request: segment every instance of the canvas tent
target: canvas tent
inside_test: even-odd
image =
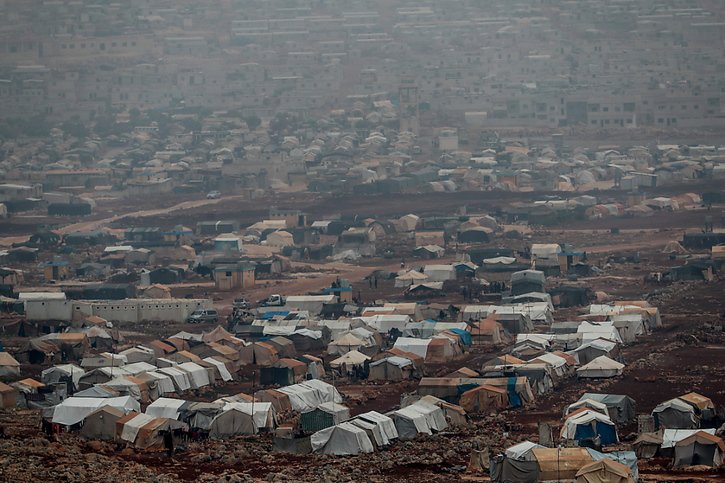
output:
[[[605,458],[588,464],[580,468],[576,475],[576,483],[633,483],[636,481],[632,475],[630,468],[613,460]]]
[[[350,418],[350,409],[343,405],[333,402],[327,402],[321,404],[313,410],[303,413],[300,418],[300,422],[301,426],[304,431],[315,432],[342,423]]]
[[[92,413],[97,409],[103,406],[109,406],[117,409],[125,413],[132,411],[140,411],[140,405],[136,400],[129,396],[123,396],[114,398],[87,398],[71,397],[66,399],[55,407],[52,416],[52,422],[62,425],[69,426],[79,423]]]
[[[189,380],[189,373],[178,369],[174,367],[167,367],[163,368],[160,368],[156,371],[169,377],[170,377],[173,382],[175,388],[175,392],[180,393],[184,392],[192,388],[191,383]]]
[[[590,393],[586,393],[580,397],[580,401],[588,399],[605,404],[607,407],[609,417],[616,423],[626,423],[635,419],[635,401],[628,396],[624,395],[608,394]]]
[[[571,404],[566,408],[565,412],[565,416],[580,408],[585,408],[593,410],[601,413],[608,417],[609,417],[609,412],[607,406],[603,403],[596,401],[592,399],[581,399],[576,402]]]
[[[392,418],[395,423],[400,439],[413,439],[419,434],[432,434],[433,431],[440,431],[446,429],[447,423],[441,409],[436,406],[430,404],[422,401],[419,401],[411,405],[403,408],[392,413]]]
[[[592,458],[585,448],[534,448],[533,451],[538,467],[539,473],[536,481],[551,481],[549,480],[561,481],[574,480],[578,471],[584,466],[592,462]]]
[[[507,458],[519,461],[536,461],[533,453],[533,449],[538,448],[544,448],[544,446],[528,441],[524,441],[506,449],[504,454]]]
[[[391,443],[393,440],[398,438],[398,433],[394,421],[389,417],[375,411],[372,411],[358,415],[351,423],[356,424],[361,421],[373,426],[372,430],[374,441],[378,447],[385,446]]]
[[[172,393],[176,391],[173,381],[168,375],[155,371],[150,371],[139,374],[137,378],[149,384],[153,384],[155,382],[159,396]]]
[[[355,367],[363,367],[366,361],[370,361],[370,357],[356,350],[354,350],[344,354],[344,355],[329,362],[330,367],[334,369],[340,369],[345,368],[348,372]]]
[[[581,441],[598,438],[602,445],[614,444],[618,442],[618,438],[615,425],[607,416],[592,410],[586,409],[573,413],[567,417],[561,430],[561,438],[568,440]]]
[[[310,440],[313,451],[324,454],[341,455],[354,455],[362,453],[370,453],[374,451],[373,445],[366,431],[360,427],[348,422],[343,423],[324,429],[313,434]]]
[[[725,455],[725,443],[722,438],[707,433],[702,431],[699,431],[694,434],[678,442],[675,446],[674,467],[703,465],[714,467],[720,467],[723,463]]]
[[[207,369],[193,362],[186,362],[176,366],[175,369],[177,369],[186,372],[192,389],[197,389],[211,385],[210,384],[209,374]]]
[[[86,417],[80,431],[80,435],[87,439],[114,440],[116,432],[116,423],[120,418],[124,416],[124,412],[111,406],[102,406]]]
[[[153,417],[163,417],[167,418],[178,419],[183,405],[187,404],[185,400],[168,398],[159,398],[147,407],[145,413]]]
[[[410,379],[415,371],[414,363],[407,358],[395,356],[389,356],[371,363],[369,367],[370,370],[368,379],[372,381],[397,381]]]
[[[72,381],[74,388],[78,390],[80,379],[86,372],[78,366],[71,364],[60,364],[41,371],[41,381],[45,384],[52,384],[64,381]]]
[[[7,352],[0,352],[0,377],[16,377],[20,376],[20,364],[12,355]]]
[[[460,397],[459,404],[467,413],[486,413],[501,410],[507,408],[509,403],[508,398],[507,391],[503,389],[484,384],[465,391]]]
[[[305,382],[285,387],[280,388],[276,391],[286,394],[289,398],[290,404],[293,410],[303,413],[314,409],[324,402],[329,402],[342,403],[342,397],[334,386],[318,380],[310,380]]]
[[[351,351],[356,351],[365,345],[364,341],[351,333],[348,333],[331,342],[328,346],[327,352],[331,355],[343,355]]]
[[[582,378],[606,378],[615,377],[621,375],[625,366],[625,365],[611,359],[606,356],[599,356],[587,364],[581,367],[576,370],[577,377]]]
[[[678,398],[675,398],[658,404],[652,412],[655,422],[656,428],[687,429],[694,429],[699,427],[699,420],[692,406]]]

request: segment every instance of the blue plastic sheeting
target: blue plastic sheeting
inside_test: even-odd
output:
[[[455,329],[450,329],[451,332],[461,337],[463,344],[467,346],[472,344],[472,339],[471,334],[467,331],[460,329],[459,329],[453,328]]]
[[[586,448],[589,453],[595,461],[599,461],[602,459],[607,458],[618,462],[627,466],[631,469],[635,481],[638,481],[638,462],[636,454],[634,451],[618,451],[607,453],[602,453],[590,448]]]
[[[510,377],[508,380],[507,388],[509,401],[512,407],[522,407],[522,402],[521,398],[516,390],[516,386],[517,378],[515,377]]]
[[[277,316],[285,316],[289,315],[290,311],[270,311],[262,314],[261,315],[261,319],[264,320],[269,320]]]
[[[589,423],[578,425],[576,429],[575,438],[578,441],[589,439],[599,436],[602,445],[614,444],[618,442],[616,432],[616,427],[596,421],[593,421]],[[592,423],[596,425],[596,431],[593,426]]]

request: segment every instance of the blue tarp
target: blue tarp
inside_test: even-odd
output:
[[[522,402],[521,398],[516,390],[516,385],[517,377],[510,377],[508,381],[507,388],[509,401],[512,407],[522,407]]]
[[[634,451],[618,451],[607,453],[603,453],[587,447],[587,450],[594,460],[597,461],[606,458],[616,461],[630,468],[632,471],[633,476],[636,482],[638,479],[638,462],[636,454]]]
[[[467,331],[461,329],[457,329],[456,328],[449,330],[453,333],[460,336],[463,343],[463,344],[467,346],[472,344],[472,339],[471,334]]]
[[[599,435],[601,444],[604,445],[614,444],[618,442],[616,432],[616,428],[612,425],[605,424],[598,421],[591,421],[593,422],[578,425],[576,429],[575,440],[580,441],[587,439],[591,439]]]
[[[261,319],[264,320],[269,320],[273,318],[274,317],[279,316],[286,317],[291,312],[287,311],[270,311],[262,314],[261,315]]]

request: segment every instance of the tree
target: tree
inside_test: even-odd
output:
[[[262,121],[258,116],[254,115],[249,115],[244,119],[248,127],[251,131],[255,130],[261,125]]]

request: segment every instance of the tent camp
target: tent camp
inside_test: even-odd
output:
[[[587,364],[577,369],[576,372],[578,378],[606,378],[615,377],[621,375],[625,366],[625,365],[611,359],[606,356],[599,356]]]
[[[714,467],[719,467],[723,465],[725,454],[725,443],[722,438],[707,433],[703,431],[699,431],[694,434],[678,442],[675,446],[674,467],[703,465]]]
[[[630,397],[625,395],[590,393],[586,393],[580,397],[580,401],[588,399],[605,404],[608,410],[608,416],[616,423],[626,423],[635,419],[635,401]]]
[[[598,438],[602,445],[614,444],[618,442],[618,438],[615,424],[606,416],[598,412],[588,409],[581,409],[576,411],[567,417],[561,430],[561,437],[566,440],[583,441]]]
[[[123,396],[114,398],[88,398],[70,397],[54,407],[52,418],[52,422],[66,426],[71,426],[82,421],[97,409],[103,406],[109,406],[117,409],[125,413],[132,411],[140,411],[140,405],[136,400],[129,396]]]
[[[116,432],[116,423],[120,418],[124,416],[124,412],[111,406],[102,406],[87,416],[84,421],[79,434],[86,439],[114,440]]]
[[[348,333],[331,342],[328,346],[327,352],[331,355],[343,355],[351,351],[356,351],[364,346],[365,342],[351,333]]]
[[[324,454],[341,455],[354,455],[362,453],[370,453],[374,451],[374,447],[365,429],[348,422],[343,423],[324,429],[313,434],[310,440],[313,451]]]
[[[605,458],[598,461],[595,461],[584,466],[579,469],[576,474],[576,483],[633,483],[636,481],[633,476],[630,468],[623,464],[609,459]]]
[[[657,405],[652,412],[655,422],[656,428],[685,429],[694,429],[699,427],[699,420],[692,405],[685,402],[678,398],[674,398]]]

